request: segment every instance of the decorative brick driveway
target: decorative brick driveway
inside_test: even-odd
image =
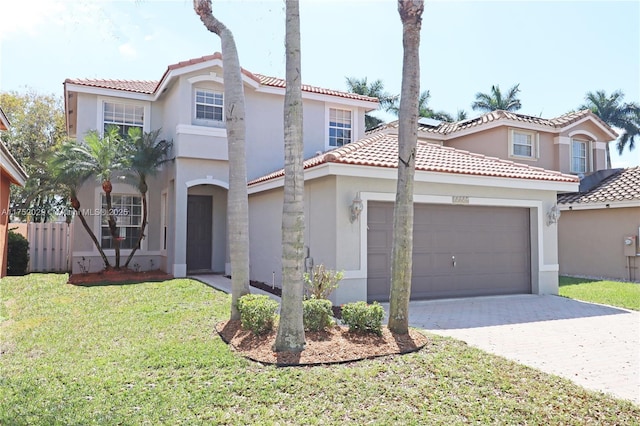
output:
[[[481,349],[558,376],[565,377],[586,388],[611,394],[615,397],[631,400],[640,405],[640,312],[582,302],[557,296],[519,295],[506,296],[410,302],[410,325],[426,329],[436,334],[453,337]]]

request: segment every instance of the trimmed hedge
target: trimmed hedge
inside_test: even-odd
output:
[[[269,297],[265,295],[248,294],[239,298],[237,304],[241,319],[242,328],[250,330],[255,334],[261,334],[272,330],[275,320],[278,307],[278,303]]]
[[[368,332],[380,335],[382,334],[382,322],[384,315],[384,311],[381,305],[377,302],[373,302],[371,305],[363,301],[359,302],[349,303],[342,306],[342,321],[349,326],[349,331],[360,332]]]
[[[332,302],[326,299],[317,299],[314,298],[303,301],[303,321],[305,330],[312,331],[321,331],[334,324],[332,317]]]
[[[7,275],[17,276],[26,274],[29,260],[29,244],[27,239],[20,234],[10,231],[8,233],[7,273]]]

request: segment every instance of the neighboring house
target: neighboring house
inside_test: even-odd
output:
[[[568,113],[551,119],[529,116],[517,113],[498,110],[486,113],[478,117],[457,122],[449,123],[423,118],[419,121],[419,139],[473,152],[543,168],[581,176],[606,168],[606,144],[618,137],[614,130],[589,110]],[[381,126],[381,130],[397,128],[397,121]]]
[[[145,131],[162,128],[162,137],[174,140],[173,161],[165,164],[161,173],[150,182],[148,195],[149,211],[149,225],[141,248],[136,255],[136,262],[142,270],[159,267],[179,278],[196,271],[230,272],[226,225],[226,202],[228,183],[228,152],[223,109],[224,103],[221,54],[216,54],[170,65],[159,81],[140,81],[67,79],[64,84],[68,135],[81,139],[91,129],[102,131],[106,125],[117,124],[124,131],[133,126],[141,128]],[[243,71],[243,78],[246,103],[246,145],[248,178],[252,179],[282,167],[284,155],[283,124],[284,80]],[[305,158],[361,138],[365,134],[364,114],[379,107],[377,99],[354,94],[303,85]],[[122,183],[116,178],[113,185],[113,206],[128,209],[132,214],[121,217],[119,221],[124,256],[136,239],[141,217],[141,197],[134,187]],[[88,220],[109,256],[113,256],[109,232],[99,213],[102,202],[101,188],[94,179],[83,185],[77,196],[88,214],[96,211]],[[73,247],[73,273],[80,271],[80,262],[93,271],[101,270],[102,262],[85,232],[76,232]]]
[[[572,161],[587,172],[604,164],[604,143],[613,132],[591,113],[582,112],[552,121],[495,111],[475,119],[452,124],[421,120],[415,190],[416,212],[413,298],[425,298],[516,293],[555,294],[558,290],[557,226],[553,214],[558,193],[578,191],[578,177],[570,174]],[[91,129],[101,130],[108,124],[163,130],[163,137],[174,139],[174,158],[149,185],[150,223],[137,262],[143,270],[155,266],[180,277],[198,271],[229,272],[226,226],[226,196],[228,185],[227,144],[223,113],[222,58],[216,54],[169,66],[160,81],[65,80],[65,95],[69,135],[80,138]],[[305,244],[308,251],[307,265],[314,263],[345,271],[345,277],[333,298],[337,304],[355,300],[386,300],[389,293],[389,262],[393,205],[396,189],[397,125],[392,123],[365,135],[364,114],[379,106],[375,98],[303,85],[306,217]],[[284,81],[242,70],[247,108],[247,154],[249,186],[251,278],[280,286],[282,191]],[[114,183],[114,205],[127,207],[133,214],[120,219],[121,235],[126,242],[135,240],[141,201],[134,187]],[[86,234],[77,231],[74,243],[74,272],[80,272],[78,263],[91,258],[90,268],[97,271],[102,265]],[[102,206],[100,185],[92,180],[83,186],[78,196],[85,209]],[[105,247],[110,247],[109,234],[97,214],[90,221]],[[582,147],[588,152],[580,157],[571,155],[571,146]]]
[[[558,195],[558,204],[562,213],[559,230],[559,245],[560,273],[564,275],[574,275],[640,282],[640,247],[638,243],[640,232],[640,165],[626,169],[613,169],[600,171],[582,180],[579,192]]]
[[[0,277],[6,276],[7,269],[8,232],[10,216],[9,202],[10,196],[10,185],[13,184],[24,186],[26,180],[28,176],[0,139]],[[9,121],[4,112],[0,108],[0,131],[7,131],[10,125]]]

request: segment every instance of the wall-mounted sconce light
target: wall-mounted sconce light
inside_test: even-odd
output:
[[[551,207],[547,213],[547,226],[551,226],[553,224],[557,223],[561,213],[556,204],[555,206]]]
[[[357,193],[356,196],[349,207],[350,211],[350,222],[352,223],[358,219],[363,209],[363,203],[360,197],[359,193]]]

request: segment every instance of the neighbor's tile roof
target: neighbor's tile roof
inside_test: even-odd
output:
[[[503,119],[524,123],[541,125],[553,128],[561,128],[589,116],[593,118],[610,131],[616,133],[612,128],[589,110],[585,109],[580,111],[570,112],[554,118],[549,119],[500,110],[492,111],[475,118],[463,120],[451,123],[443,122],[436,126],[418,124],[419,131],[436,134],[445,135],[494,122]],[[377,127],[374,131],[386,128],[398,128],[398,121],[394,121]]]
[[[90,79],[66,79],[64,83],[69,83],[86,86],[119,90],[147,94],[152,94],[156,92],[162,82],[171,71],[193,65],[217,59],[222,60],[222,55],[218,52],[198,58],[188,60],[169,65],[162,77],[159,81],[137,80]],[[302,91],[351,99],[373,102],[378,102],[377,98],[345,92],[322,88],[303,84]],[[285,88],[287,82],[283,79],[255,74],[241,68],[242,73],[262,85],[281,88]]]
[[[625,201],[640,200],[640,166],[625,169],[619,173],[611,176],[605,179],[594,188],[587,192],[583,193],[578,192],[572,193],[562,194],[558,196],[558,204],[565,204],[601,203],[606,202]]]
[[[565,182],[579,182],[577,177],[509,161],[430,143],[418,143],[416,155],[416,171],[423,171],[483,176],[525,179]],[[366,138],[314,157],[304,162],[304,168],[309,169],[325,163],[333,163],[368,166],[386,168],[397,168],[398,146],[398,140],[396,135],[377,133]],[[282,169],[249,182],[250,185],[271,180],[285,175]]]

